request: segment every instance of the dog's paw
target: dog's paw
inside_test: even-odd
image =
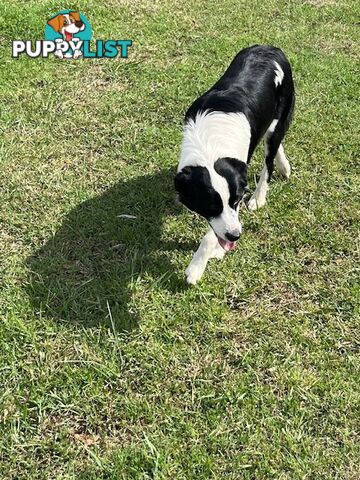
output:
[[[190,263],[188,267],[185,272],[186,278],[186,282],[191,285],[194,285],[199,281],[203,274],[205,269],[201,265],[197,264]]]
[[[76,50],[73,55],[73,58],[76,59],[77,59],[82,56],[82,54],[81,50]]]
[[[291,168],[290,164],[286,159],[286,162],[282,161],[284,162],[277,164],[277,167],[279,172],[284,178],[288,180],[290,178],[291,172]]]
[[[277,169],[281,175],[287,179],[289,179],[289,178],[291,174],[291,167],[289,162],[286,156],[285,155],[284,150],[282,146],[280,146],[276,156],[275,159],[275,164]]]
[[[54,52],[55,57],[56,57],[60,59],[63,59],[64,56],[62,51],[60,50],[58,50]]]
[[[263,207],[266,203],[266,199],[264,198],[257,198],[254,194],[250,199],[247,205],[248,210],[253,211],[257,210],[259,208]]]

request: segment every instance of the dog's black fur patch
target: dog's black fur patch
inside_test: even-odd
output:
[[[175,178],[175,188],[179,195],[179,201],[189,209],[199,214],[208,220],[216,217],[221,214],[223,207],[223,202],[218,192],[216,192],[211,183],[210,175],[207,168],[199,166],[189,166],[178,172]]]
[[[235,210],[242,199],[244,195],[247,190],[247,165],[243,162],[238,161],[237,159],[231,158],[221,158],[216,161],[214,165],[215,171],[226,179],[229,187],[229,191],[230,195],[229,200],[229,206]]]
[[[175,188],[179,195],[179,199],[186,207],[207,219],[214,218],[222,213],[223,207],[222,199],[218,193],[212,186],[210,176],[207,168],[198,166],[189,166],[178,172],[175,178]],[[230,195],[229,206],[235,210],[247,190],[247,182],[246,177],[247,167],[245,163],[232,158],[220,158],[215,163],[214,167],[216,172],[228,181]]]

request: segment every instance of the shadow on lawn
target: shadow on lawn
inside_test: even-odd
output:
[[[120,182],[101,195],[86,201],[75,208],[68,214],[59,230],[37,253],[28,259],[30,275],[27,290],[34,309],[58,320],[90,326],[98,324],[110,324],[109,308],[117,330],[129,330],[136,327],[140,319],[135,307],[131,301],[132,283],[141,275],[146,274],[167,289],[177,291],[185,287],[183,280],[178,278],[166,255],[169,250],[190,248],[190,245],[180,245],[175,241],[160,241],[163,218],[175,214],[177,207],[174,201],[173,180],[174,171],[168,170],[156,174],[143,176],[128,181]],[[118,218],[122,214],[136,215],[135,219]]]

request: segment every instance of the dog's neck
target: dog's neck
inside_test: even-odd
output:
[[[209,168],[213,168],[217,159],[226,157],[233,158],[246,163],[247,161],[251,135],[250,124],[243,113],[234,113],[212,112],[208,113],[205,111],[197,115],[195,120],[191,119],[187,122],[184,128],[184,135],[181,152],[181,156],[178,168],[179,171],[186,166],[203,166]]]

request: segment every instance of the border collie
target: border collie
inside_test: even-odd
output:
[[[263,46],[255,45],[239,52],[223,75],[212,88],[195,100],[186,113],[183,140],[180,160],[175,178],[175,188],[181,203],[207,220],[210,226],[186,271],[186,279],[189,284],[195,284],[201,277],[210,258],[222,258],[225,252],[234,249],[242,231],[239,219],[239,206],[247,190],[247,166],[255,148],[263,136],[265,137],[265,157],[264,166],[255,190],[247,205],[249,210],[254,210],[265,205],[268,187],[274,168],[274,163],[281,174],[289,178],[291,170],[281,143],[290,124],[295,102],[295,92],[290,64],[282,51],[272,46]]]

